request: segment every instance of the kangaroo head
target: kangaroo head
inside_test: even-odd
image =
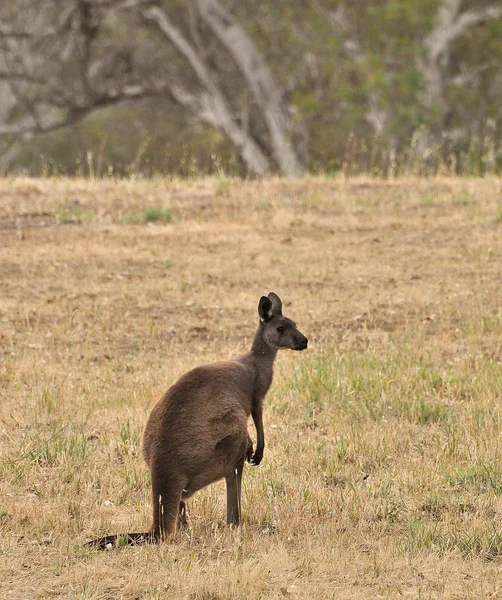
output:
[[[308,343],[308,339],[296,328],[296,324],[290,319],[282,315],[282,303],[279,297],[275,293],[271,292],[268,297],[262,296],[259,303],[258,310],[259,317],[262,324],[263,332],[263,338],[270,347],[276,349],[284,349],[303,350],[307,348]]]

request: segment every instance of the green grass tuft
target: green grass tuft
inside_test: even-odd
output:
[[[158,207],[144,209],[143,213],[144,222],[159,222],[168,223],[172,222],[173,218],[173,212],[169,209],[165,209]]]

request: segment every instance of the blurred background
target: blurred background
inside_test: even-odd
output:
[[[2,0],[0,4],[0,173],[89,176],[174,174],[183,176],[218,173],[257,177],[272,173],[293,176],[308,172],[384,175],[452,173],[477,174],[499,173],[502,165],[502,2],[491,0],[262,0],[250,2],[219,0]]]

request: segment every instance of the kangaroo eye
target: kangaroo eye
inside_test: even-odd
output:
[[[278,326],[280,327],[277,327],[277,332],[281,334],[285,332],[286,331],[286,327],[282,326]]]

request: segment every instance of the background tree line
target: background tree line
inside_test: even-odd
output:
[[[502,110],[502,2],[481,0],[262,0],[258,2],[238,2],[227,0],[3,0],[0,6],[0,172],[24,170],[31,174],[178,173],[182,174],[220,172],[257,176],[273,172],[296,176],[306,171],[360,171],[390,174],[401,172],[433,173],[443,169],[464,173],[495,173],[502,165],[501,127]]]

